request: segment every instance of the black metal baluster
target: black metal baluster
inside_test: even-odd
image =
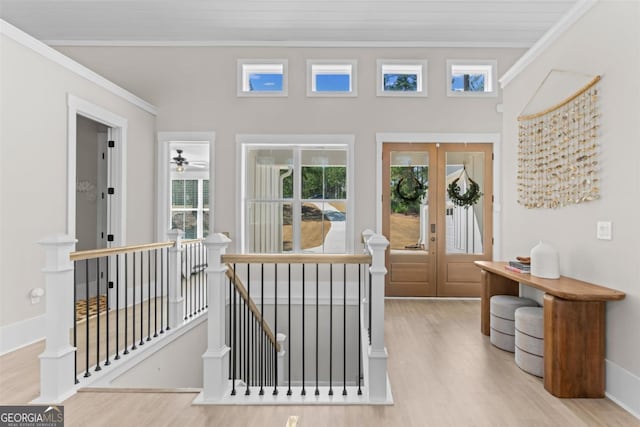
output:
[[[333,264],[329,264],[330,270],[330,294],[329,315],[330,313],[329,320],[330,318],[329,325],[329,390],[328,394],[331,396],[333,395],[332,384],[332,336],[333,326],[332,322],[333,316],[333,302],[332,298],[333,294],[333,277],[332,268]]]
[[[264,395],[264,388],[263,390],[264,382],[264,337],[265,333],[264,326],[264,264],[261,264],[261,306],[260,321],[261,325],[260,342],[260,388],[259,395]]]
[[[191,309],[190,312],[189,317],[193,317],[195,313],[195,299],[196,293],[195,289],[196,285],[195,283],[196,279],[193,274],[194,252],[194,244],[189,245],[191,256],[189,260],[188,269],[189,273],[190,288],[191,296],[190,305]]]
[[[315,297],[316,301],[315,320],[315,374],[316,378],[315,391],[314,395],[319,396],[319,370],[318,366],[319,360],[319,264],[316,263],[316,293]]]
[[[232,378],[232,360],[234,352],[233,345],[233,339],[232,332],[233,328],[232,321],[232,304],[231,306],[232,298],[232,279],[228,276],[228,303],[226,304],[227,308],[225,318],[226,316],[226,323],[227,327],[226,334],[226,342],[230,350],[229,362],[228,367],[228,379],[231,380]]]
[[[301,395],[304,396],[306,395],[305,382],[305,264],[302,264],[302,326],[302,335],[301,339],[302,349],[302,386]]]
[[[132,255],[132,263],[133,269],[132,267],[133,272],[132,279],[133,277],[132,290],[133,293],[132,298],[132,350],[137,349],[136,342],[136,334],[135,336],[136,328],[136,315],[135,317],[136,311],[136,256],[135,251]]]
[[[164,310],[163,312],[164,304],[164,285],[165,281],[164,268],[164,258],[163,251],[164,250],[160,249],[160,277],[161,275],[160,284],[160,325],[161,329],[160,330],[160,334],[164,334]],[[168,276],[167,279],[168,281]]]
[[[274,396],[278,394],[277,384],[278,382],[278,369],[277,356],[278,348],[277,350],[278,318],[277,310],[278,308],[278,296],[277,292],[278,284],[278,278],[277,274],[278,268],[278,264],[274,264],[274,327],[274,331],[276,342],[274,346],[274,359],[275,363],[273,364],[274,368],[274,387],[273,394]]]
[[[292,340],[291,331],[291,264],[288,264],[288,298],[287,302],[288,306],[288,347],[289,351],[288,358],[288,389],[287,394],[288,396],[292,395],[291,384],[291,361],[292,355],[291,351],[292,347],[291,344]]]
[[[100,361],[100,286],[101,280],[100,261],[99,256],[96,260],[96,290],[97,288],[96,297],[96,312],[97,310],[96,319],[97,328],[96,331],[96,366],[95,370],[96,372],[101,370]],[[89,310],[89,306],[87,306],[87,310]]]
[[[346,384],[346,322],[347,318],[346,317],[346,292],[347,294],[346,274],[347,266],[345,262],[343,273],[343,390],[342,395],[345,396],[347,395]]]
[[[77,311],[76,307],[77,303],[77,274],[78,262],[74,260],[74,277],[73,284],[74,282],[73,293],[73,300],[74,304],[73,311],[73,335],[74,357],[74,366],[73,375],[75,384],[79,383],[77,376],[77,366],[78,368],[77,360]]]
[[[115,280],[116,292],[116,348],[116,354],[114,358],[116,360],[120,360],[119,349],[119,319],[120,315],[119,310],[119,303],[120,299],[119,295],[120,283],[120,271],[119,254],[116,254],[116,276]]]
[[[186,270],[187,260],[188,250],[189,250],[188,246],[184,245],[181,252],[181,276],[180,274],[181,287],[183,291],[184,305],[184,320],[187,320],[189,312],[188,308],[189,288],[188,290],[189,283],[186,274],[187,268]]]
[[[247,307],[246,320],[246,359],[245,366],[246,364],[245,376],[245,380],[247,384],[245,395],[250,395],[250,390],[249,388],[250,384],[250,359],[251,355],[250,348],[250,328],[251,328],[249,316],[250,310],[250,300],[251,302],[250,293],[250,264],[247,264],[247,299],[245,303]]]
[[[106,345],[105,343],[106,359],[104,365],[106,366],[110,365],[109,356],[109,350],[110,332],[109,328],[110,324],[109,319],[109,305],[110,283],[110,279],[109,268],[110,270],[109,255],[106,258],[106,300],[105,304],[106,304],[105,308],[106,326],[105,325],[106,331]]]
[[[170,263],[169,259],[170,255],[170,248],[166,248],[166,257],[167,261],[166,265],[167,281],[166,279],[167,287],[167,291],[166,314],[166,326],[165,330],[167,331],[170,330],[170,325],[169,327],[170,321],[169,317],[170,307],[169,295],[170,277]]]
[[[84,376],[85,378],[91,376],[89,369],[89,345],[90,341],[89,332],[89,273],[89,261],[87,258],[85,261],[85,288],[86,296],[85,294],[86,308],[85,340],[85,356],[86,368]]]
[[[144,305],[143,307],[144,299],[144,263],[143,265],[144,257],[144,253],[140,251],[140,340],[139,345],[141,346],[145,344],[144,341]]]
[[[358,376],[357,380],[358,384],[358,390],[357,394],[362,395],[361,385],[362,369],[361,363],[362,351],[361,328],[362,324],[361,313],[362,298],[361,294],[362,284],[362,270],[363,266],[359,264],[358,269],[358,351],[357,355],[358,365]]]
[[[203,268],[204,290],[204,299],[205,309],[208,309],[208,287],[207,289],[208,278],[206,272],[207,267],[208,269],[207,252],[206,246],[203,245],[203,262],[204,270]]]
[[[200,283],[199,290],[199,294],[200,302],[198,310],[198,312],[201,312],[204,304],[203,303],[203,298],[204,270],[201,266],[203,265],[202,255],[203,245],[201,241],[199,244],[199,249],[198,253],[199,259],[199,270],[200,268],[199,277]]]
[[[125,264],[124,285],[125,296],[124,294],[125,302],[124,306],[125,314],[125,321],[124,334],[125,332],[124,341],[124,348],[123,355],[129,354],[128,345],[128,316],[129,318],[128,309],[128,253],[125,253],[125,258],[124,260]]]
[[[157,322],[158,318],[157,314],[158,294],[157,286],[158,282],[158,266],[157,247],[154,251],[154,333],[153,337],[158,337],[158,326]]]
[[[372,293],[371,272],[369,271],[369,282],[368,303],[368,316],[369,320],[368,323],[369,341],[369,345],[371,345],[371,331],[372,325],[371,327],[372,307],[372,297],[371,293]]]
[[[232,371],[232,389],[231,396],[236,394],[235,386],[236,372],[237,346],[237,339],[236,335],[237,321],[236,294],[235,288],[236,274],[235,263],[233,266],[233,284],[230,280],[230,297],[232,297],[232,304],[230,310],[232,313],[232,328],[233,330],[231,336],[232,364],[231,373]]]
[[[150,307],[151,301],[151,252],[150,249],[147,253],[147,259],[148,263],[147,274],[148,289],[147,296],[147,337],[146,341],[151,341],[151,335],[150,333],[151,329],[151,305]]]

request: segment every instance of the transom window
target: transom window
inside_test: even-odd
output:
[[[298,144],[294,143],[270,144],[243,144],[242,199],[242,239],[244,252],[255,253],[309,252],[314,253],[345,253],[350,249],[352,214],[350,207],[351,202],[349,156],[350,144],[332,143],[321,144]]]
[[[356,79],[357,75],[357,62],[353,60],[346,61],[342,60],[333,61],[327,60],[307,60],[307,96],[357,96],[357,90]]]
[[[447,60],[447,96],[486,96],[493,97],[497,96],[496,83],[496,61],[490,60],[485,61],[479,60]]]
[[[427,96],[426,86],[427,60],[377,60],[378,73],[377,84],[377,96]]]
[[[171,184],[171,229],[175,228],[183,230],[185,239],[198,239],[207,237],[209,230],[209,179],[172,179]]]
[[[238,96],[287,96],[287,60],[238,60]]]

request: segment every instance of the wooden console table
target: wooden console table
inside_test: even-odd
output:
[[[484,335],[490,335],[490,298],[494,295],[518,295],[520,283],[536,288],[544,292],[544,388],[555,396],[566,398],[604,398],[605,378],[605,302],[619,300],[626,296],[623,292],[565,277],[557,279],[544,279],[526,274],[512,272],[505,269],[506,262],[475,261],[476,265],[482,269],[481,306],[481,330]]]

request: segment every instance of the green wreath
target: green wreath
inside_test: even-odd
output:
[[[480,192],[480,188],[478,184],[469,177],[469,187],[465,193],[461,195],[460,192],[461,190],[458,184],[459,178],[457,178],[449,184],[448,189],[448,194],[450,199],[455,205],[463,207],[466,209],[471,206],[477,203],[483,193]]]
[[[419,198],[423,196],[425,188],[425,184],[421,182],[413,175],[413,180],[415,184],[413,191],[411,194],[402,193],[401,186],[405,178],[401,178],[396,185],[395,190],[395,194],[404,201],[411,202],[418,200]]]

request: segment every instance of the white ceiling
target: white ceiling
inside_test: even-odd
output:
[[[292,44],[309,45],[356,44],[497,47],[527,47],[532,45],[572,7],[583,0],[121,0],[75,0],[69,1],[47,0],[0,0],[0,17],[36,38],[52,44],[168,44],[172,42],[204,44]]]

